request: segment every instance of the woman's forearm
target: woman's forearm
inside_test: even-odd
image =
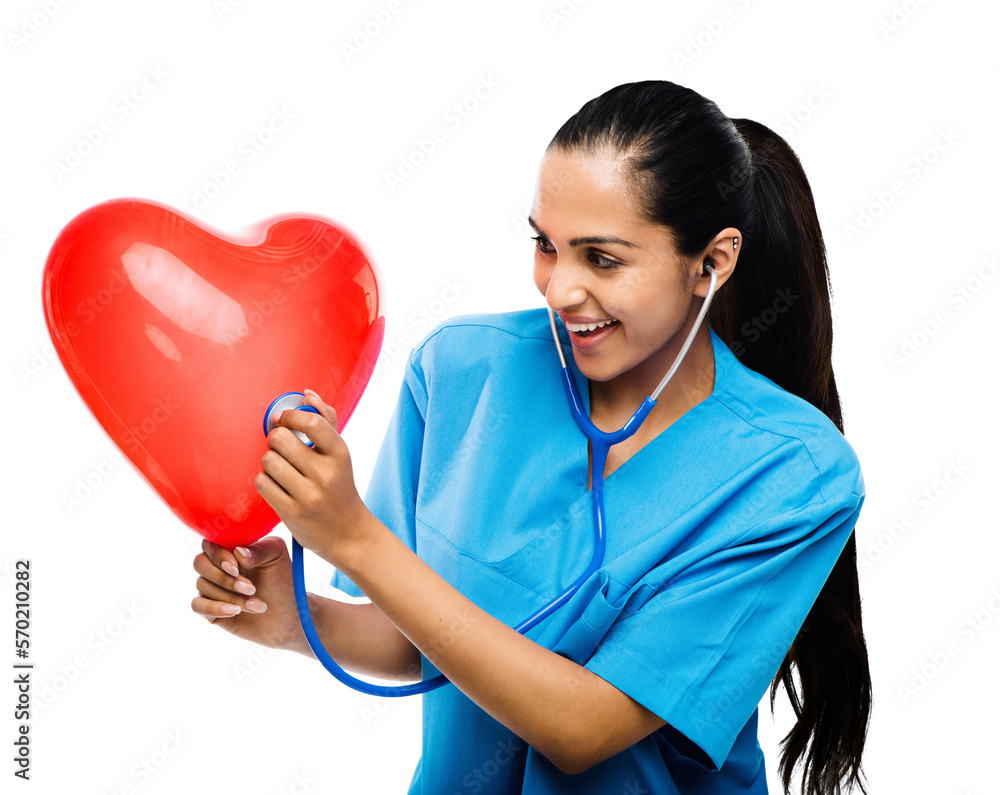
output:
[[[420,679],[420,653],[406,637],[372,604],[347,603],[308,593],[311,614],[317,634],[327,652],[345,670],[386,680],[412,682]],[[315,657],[301,631],[289,649],[310,657]]]

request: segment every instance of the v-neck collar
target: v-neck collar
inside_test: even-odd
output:
[[[608,491],[609,485],[623,479],[630,480],[629,473],[670,440],[686,432],[686,428],[695,422],[715,405],[726,390],[735,355],[709,326],[715,366],[713,390],[710,395],[687,411],[647,443],[604,479],[604,490]],[[581,397],[586,415],[590,416],[589,380],[579,371],[565,325],[556,324],[569,368]],[[589,466],[588,445],[584,444],[579,447],[575,458],[578,469],[583,468],[580,477],[581,487],[585,494],[591,493],[587,483]],[[587,440],[586,435],[579,428],[568,406],[569,423],[577,427],[583,440]]]

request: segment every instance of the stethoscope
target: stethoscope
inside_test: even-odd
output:
[[[711,261],[705,261],[702,275],[709,275],[711,281],[706,297],[681,349],[672,365],[652,394],[648,396],[622,428],[614,432],[605,432],[595,426],[586,412],[562,350],[553,311],[548,309],[551,331],[562,368],[562,378],[575,420],[592,444],[592,500],[595,534],[594,550],[588,568],[562,593],[514,628],[519,634],[527,632],[567,602],[604,562],[606,544],[603,490],[605,465],[610,446],[622,442],[634,434],[651,411],[659,395],[678,369],[706,315],[716,289],[717,275]],[[361,680],[348,674],[328,654],[317,635],[311,618],[304,581],[303,547],[293,537],[293,588],[301,625],[310,648],[321,663],[336,679],[358,691],[381,697],[399,697],[425,693],[449,682],[443,674],[415,683],[399,686],[381,686]],[[315,408],[302,404],[305,398],[303,393],[290,392],[279,396],[269,405],[264,417],[265,436],[274,426],[270,418],[276,410],[298,409],[318,413]],[[314,445],[300,432],[295,432],[309,447]]]

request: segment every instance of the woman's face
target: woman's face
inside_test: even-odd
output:
[[[678,256],[666,227],[640,219],[621,175],[619,161],[612,155],[589,156],[552,150],[543,158],[529,221],[539,236],[534,257],[534,278],[536,286],[570,331],[576,363],[587,379],[606,382],[627,373],[644,384],[656,385],[669,368],[683,341],[687,317],[701,305],[693,298],[702,268]],[[580,333],[577,324],[612,321],[602,329]]]

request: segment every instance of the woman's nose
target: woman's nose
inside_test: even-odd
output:
[[[582,304],[586,300],[587,290],[582,279],[580,269],[564,258],[556,262],[552,269],[545,295],[547,304],[555,311],[561,310]]]

